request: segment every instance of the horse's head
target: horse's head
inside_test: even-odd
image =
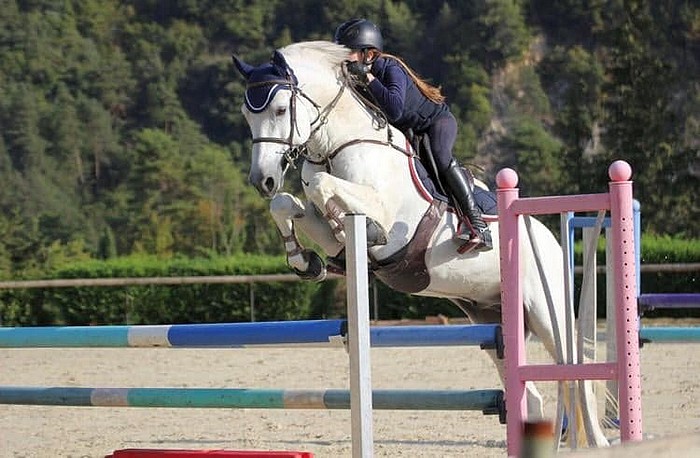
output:
[[[247,86],[242,111],[252,132],[253,146],[249,181],[264,197],[272,197],[282,188],[285,172],[304,148],[311,137],[325,121],[327,102],[326,91],[316,90],[315,84],[321,76],[336,75],[342,58],[348,53],[346,49],[329,43],[335,50],[333,65],[319,66],[318,56],[301,58],[302,51],[310,48],[294,45],[275,51],[270,62],[257,67],[247,64],[234,55],[233,59],[238,71],[246,78]],[[338,90],[337,78],[329,78],[333,87]],[[324,68],[323,75],[319,75],[319,68]],[[313,94],[306,91],[313,86]],[[291,65],[294,58],[298,59]]]

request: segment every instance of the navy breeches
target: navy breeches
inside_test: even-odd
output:
[[[434,159],[440,173],[442,174],[448,167],[453,158],[453,149],[457,135],[457,121],[452,113],[446,112],[435,119],[427,130]]]

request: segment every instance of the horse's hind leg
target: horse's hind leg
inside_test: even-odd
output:
[[[479,324],[501,324],[501,314],[500,307],[497,303],[489,307],[470,301],[463,299],[452,298],[450,300],[464,312],[472,323]],[[544,404],[543,399],[533,382],[526,382],[526,391],[528,414],[528,418],[533,419],[541,419],[544,415]],[[495,365],[503,386],[505,386],[505,361],[497,356],[497,351],[494,349],[486,350],[488,355],[492,360]]]
[[[544,419],[544,402],[542,396],[534,383],[529,381],[525,383],[527,406],[527,418],[531,420]],[[485,350],[494,363],[496,367],[503,386],[505,386],[505,360],[497,357],[496,350]]]
[[[326,274],[325,266],[321,258],[314,251],[304,248],[299,241],[295,230],[297,228],[321,246],[326,253],[337,254],[343,246],[333,236],[327,223],[316,212],[312,204],[305,205],[296,197],[287,193],[280,193],[273,198],[270,203],[270,211],[273,219],[278,228],[285,243],[288,265],[293,268],[298,275],[305,279],[322,280]]]
[[[600,426],[598,415],[596,398],[591,381],[584,381],[579,399],[574,400],[575,412],[570,412],[567,406],[571,406],[569,389],[565,388],[563,392],[564,397],[563,401],[569,417],[569,425],[576,426],[578,446],[604,447],[610,445]],[[527,325],[541,340],[546,349],[555,361],[557,360],[557,350],[555,345],[554,332],[549,316],[545,319],[543,315],[530,312],[527,316]],[[563,340],[565,338],[564,327],[560,324],[560,334]],[[566,350],[562,356],[566,361]],[[563,320],[562,313],[557,320]],[[588,444],[584,441],[588,438]]]

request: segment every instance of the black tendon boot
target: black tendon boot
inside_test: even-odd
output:
[[[475,200],[471,187],[459,164],[453,159],[444,174],[444,178],[458,210],[462,215],[463,222],[467,229],[467,233],[459,233],[457,237],[467,243],[459,250],[461,252],[478,251],[487,251],[492,249],[492,242],[490,230],[482,218],[481,212],[477,206]]]

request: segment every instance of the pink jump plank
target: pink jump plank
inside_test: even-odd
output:
[[[544,365],[542,364],[521,366],[519,370],[521,380],[526,381],[555,381],[578,380],[611,380],[617,378],[618,370],[616,363],[590,363],[586,364],[564,365]]]
[[[557,196],[521,198],[513,202],[511,210],[517,214],[526,214],[535,215],[552,214],[571,211],[574,212],[581,212],[596,211],[610,208],[610,203],[609,194],[592,194],[565,196]]]

